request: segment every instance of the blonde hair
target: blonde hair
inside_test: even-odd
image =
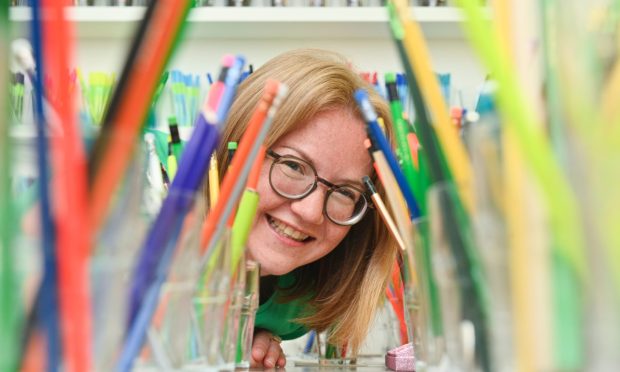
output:
[[[330,329],[330,342],[340,346],[346,344],[356,352],[364,340],[373,317],[382,300],[396,256],[396,244],[376,212],[370,210],[361,221],[352,227],[348,234],[335,249],[323,258],[295,270],[297,280],[293,287],[286,289],[284,300],[309,296],[310,315],[296,320],[310,329],[321,331]],[[267,148],[273,145],[279,138],[296,129],[298,125],[325,111],[336,108],[347,108],[363,121],[353,97],[354,90],[365,87],[379,116],[384,117],[388,139],[392,140],[391,122],[388,106],[378,93],[351,68],[345,58],[337,53],[315,49],[303,49],[286,52],[270,60],[248,77],[239,87],[237,96],[231,108],[222,136],[222,140],[218,153],[221,175],[227,162],[226,142],[240,140],[268,78],[275,79],[289,86],[289,93],[275,116],[265,143]],[[373,175],[378,192],[384,196],[384,190]]]

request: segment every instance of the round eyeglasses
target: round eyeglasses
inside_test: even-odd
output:
[[[319,182],[324,184],[328,189],[324,200],[323,213],[329,220],[338,225],[349,226],[359,222],[363,217],[369,205],[368,201],[363,191],[351,185],[336,185],[318,176],[314,167],[306,161],[291,155],[280,155],[269,149],[266,153],[274,159],[269,172],[269,182],[274,192],[287,199],[298,200],[307,196],[315,190]]]

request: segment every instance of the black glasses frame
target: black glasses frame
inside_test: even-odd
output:
[[[270,167],[269,174],[269,182],[272,189],[275,193],[289,200],[299,200],[305,198],[317,189],[319,182],[325,185],[328,189],[323,202],[323,214],[332,222],[341,226],[350,226],[355,224],[361,220],[365,215],[367,210],[372,207],[371,201],[364,190],[349,184],[335,184],[319,176],[313,165],[306,160],[293,155],[281,155],[270,149],[265,153],[274,159]],[[290,159],[307,164],[314,174],[314,181],[311,187],[305,192],[298,196],[293,196],[281,193],[272,183],[272,173],[275,165],[283,158],[286,159]],[[331,194],[339,188],[343,188],[344,187],[350,188],[359,192],[361,196],[365,201],[365,205],[361,213],[346,223],[338,222],[331,218],[327,212],[327,202]]]

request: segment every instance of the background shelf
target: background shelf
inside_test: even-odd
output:
[[[386,72],[402,72],[403,68],[389,29],[387,10],[383,7],[201,7],[190,10],[188,29],[167,68],[199,74],[204,83],[207,71],[215,76],[219,70],[221,57],[226,54],[242,54],[256,69],[279,53],[298,48],[318,48],[336,51],[350,59],[357,69],[382,74]],[[412,7],[411,13],[421,26],[430,53],[434,72],[451,74],[450,105],[462,105],[469,108],[474,107],[478,90],[486,75],[473,53],[460,27],[463,17],[456,7]],[[68,18],[75,22],[76,39],[73,65],[80,68],[85,74],[92,71],[115,72],[120,75],[133,34],[145,12],[146,7],[68,7]],[[10,15],[14,38],[28,36],[32,10],[28,7],[11,7]],[[19,149],[28,148],[28,139],[34,134],[29,132],[14,133]],[[166,95],[161,100],[159,116],[165,119],[170,111],[171,99]],[[19,158],[34,157],[32,153],[21,152]],[[35,164],[33,159],[27,164]]]
[[[321,39],[386,39],[390,37],[387,20],[387,10],[381,7],[338,8],[334,7],[202,7],[192,9],[189,19],[190,23],[187,38],[224,39],[296,39],[300,38]],[[145,12],[145,7],[71,7],[69,11],[69,18],[76,22],[78,38],[127,38]],[[448,7],[415,7],[411,10],[413,17],[419,21],[427,38],[452,39],[461,39],[463,36],[459,25],[462,18],[459,9]],[[17,26],[17,33],[21,36],[25,35],[26,26],[31,17],[30,9],[26,7],[13,7],[10,13],[10,18]]]
[[[191,10],[188,28],[168,67],[198,74],[204,77],[205,72],[218,73],[221,56],[228,53],[243,54],[254,67],[258,67],[278,54],[288,50],[300,48],[316,48],[337,51],[349,58],[359,70],[383,73],[403,70],[397,50],[390,34],[387,10],[383,7],[199,7]],[[451,73],[452,86],[450,103],[472,107],[476,100],[478,88],[486,76],[461,29],[462,16],[459,9],[452,7],[412,7],[410,11],[422,28],[431,57],[434,71],[442,73]],[[68,18],[75,22],[76,41],[74,65],[85,71],[120,72],[134,32],[145,12],[146,7],[68,7]],[[27,7],[14,7],[9,10],[14,37],[28,37],[31,10]]]

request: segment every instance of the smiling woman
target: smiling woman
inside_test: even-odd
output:
[[[389,122],[389,108],[373,88],[359,77],[345,58],[336,53],[313,49],[291,51],[275,57],[248,77],[240,86],[223,134],[223,145],[218,151],[220,165],[227,164],[228,153],[224,146],[229,141],[238,141],[245,129],[267,79],[275,79],[289,86],[289,93],[276,115],[265,145],[269,149],[262,168],[257,190],[260,196],[257,216],[247,242],[248,256],[261,264],[261,304],[256,317],[256,329],[252,352],[252,366],[259,367],[284,366],[285,362],[278,340],[297,338],[311,329],[319,331],[330,329],[330,342],[337,345],[347,344],[354,351],[361,345],[385,290],[396,254],[396,245],[378,216],[370,206],[361,181],[366,174],[377,180],[364,143],[367,133],[353,96],[355,89],[366,88],[377,113]],[[390,125],[386,125],[387,135],[391,138]]]

